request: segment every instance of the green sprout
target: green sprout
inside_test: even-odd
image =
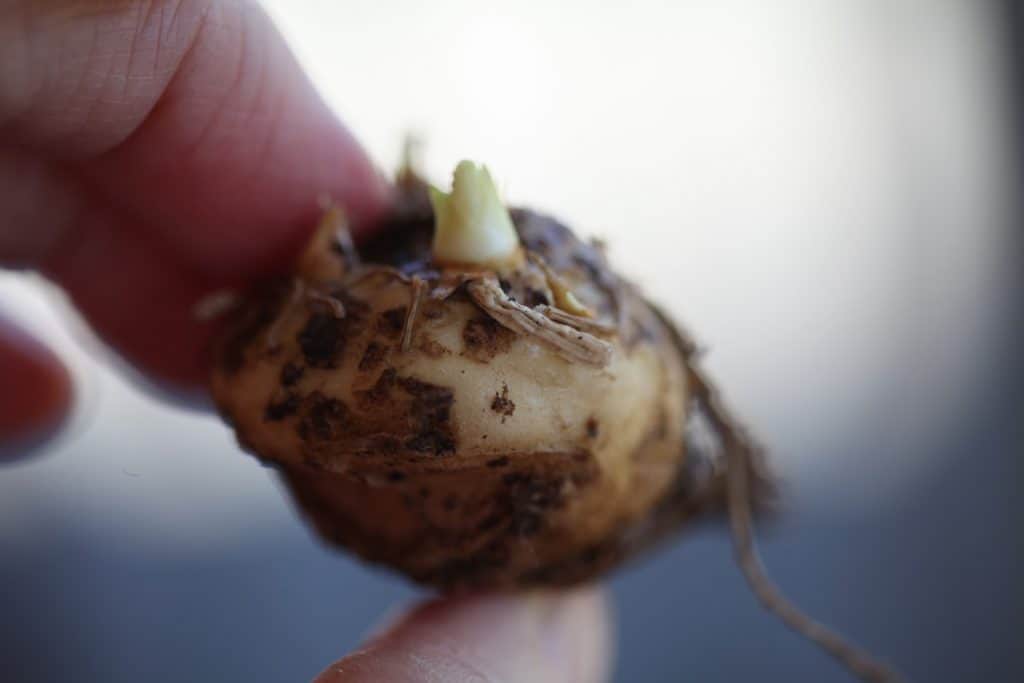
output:
[[[432,249],[435,261],[441,265],[490,267],[501,270],[516,267],[522,260],[522,252],[517,234],[508,211],[500,199],[491,174],[486,167],[464,160],[455,169],[451,193],[447,193],[432,187],[430,195],[435,214],[435,230]]]

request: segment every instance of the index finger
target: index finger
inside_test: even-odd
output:
[[[384,206],[388,189],[362,150],[320,99],[265,14],[251,2],[85,2],[22,2],[6,5],[0,33],[0,175],[4,178],[0,259],[40,268],[62,284],[98,332],[139,367],[173,381],[197,381],[205,372],[201,353],[208,332],[190,319],[195,300],[214,287],[245,282],[284,267],[314,227],[319,194],[336,197],[357,222],[367,223]]]

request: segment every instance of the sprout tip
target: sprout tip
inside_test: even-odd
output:
[[[434,259],[439,265],[485,267],[503,271],[517,267],[522,261],[523,255],[518,236],[507,209],[501,201],[491,175],[486,167],[469,161],[462,161],[455,168],[451,193],[446,193],[431,186],[430,195],[435,214],[435,230],[432,250]]]

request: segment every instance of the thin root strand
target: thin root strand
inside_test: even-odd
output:
[[[534,337],[568,360],[584,362],[599,367],[606,367],[611,361],[613,348],[610,344],[586,332],[552,320],[538,311],[522,305],[510,299],[502,290],[494,277],[470,281],[467,285],[467,290],[476,304],[499,324],[516,333]]]
[[[755,544],[751,508],[750,476],[763,467],[763,453],[731,416],[721,402],[716,390],[700,371],[687,360],[694,397],[700,402],[720,439],[725,454],[727,470],[727,501],[731,531],[737,563],[753,593],[767,610],[775,615],[789,628],[817,645],[860,679],[873,683],[896,683],[903,680],[899,674],[876,660],[866,652],[810,617],[789,601],[767,575]],[[683,337],[689,355],[693,355],[697,346]]]
[[[275,352],[279,347],[279,343],[278,339],[281,329],[290,318],[292,312],[300,302],[306,291],[305,283],[299,278],[293,278],[292,285],[288,300],[278,316],[271,324],[267,331],[265,341],[265,350],[269,353]]]
[[[336,319],[344,319],[347,313],[344,305],[341,300],[335,297],[313,289],[309,289],[306,293],[307,301],[319,303],[326,305]]]
[[[413,276],[410,297],[410,302],[403,326],[401,337],[401,352],[407,352],[411,346],[414,329],[420,306],[423,291],[425,287],[425,282],[419,276]]]

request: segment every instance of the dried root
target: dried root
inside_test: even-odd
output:
[[[425,282],[417,276],[413,276],[410,297],[410,302],[403,326],[401,337],[401,351],[406,352],[410,349],[415,324],[418,314],[423,291],[425,287]]]
[[[535,310],[551,319],[551,320],[588,333],[601,336],[608,336],[613,335],[618,331],[616,327],[591,318],[571,314],[553,306],[541,305],[534,308]]]
[[[324,304],[335,318],[339,320],[344,319],[346,315],[346,310],[344,305],[341,300],[336,297],[324,293],[314,289],[309,289],[306,293],[307,302],[312,302]]]
[[[613,345],[595,337],[591,334],[554,321],[538,311],[510,300],[493,277],[474,280],[468,283],[467,289],[474,301],[499,324],[519,334],[534,336],[569,361],[579,361],[599,367],[605,367],[610,363]]]
[[[692,396],[708,419],[724,453],[727,478],[727,501],[731,532],[738,565],[752,591],[766,609],[777,616],[787,627],[816,644],[858,678],[873,683],[895,683],[904,680],[898,673],[874,659],[871,655],[811,618],[788,600],[767,575],[756,547],[753,530],[751,481],[764,478],[765,460],[763,451],[737,422],[724,405],[715,387],[693,361],[698,346],[683,332],[676,327],[669,327],[675,330],[675,342],[686,360]]]

